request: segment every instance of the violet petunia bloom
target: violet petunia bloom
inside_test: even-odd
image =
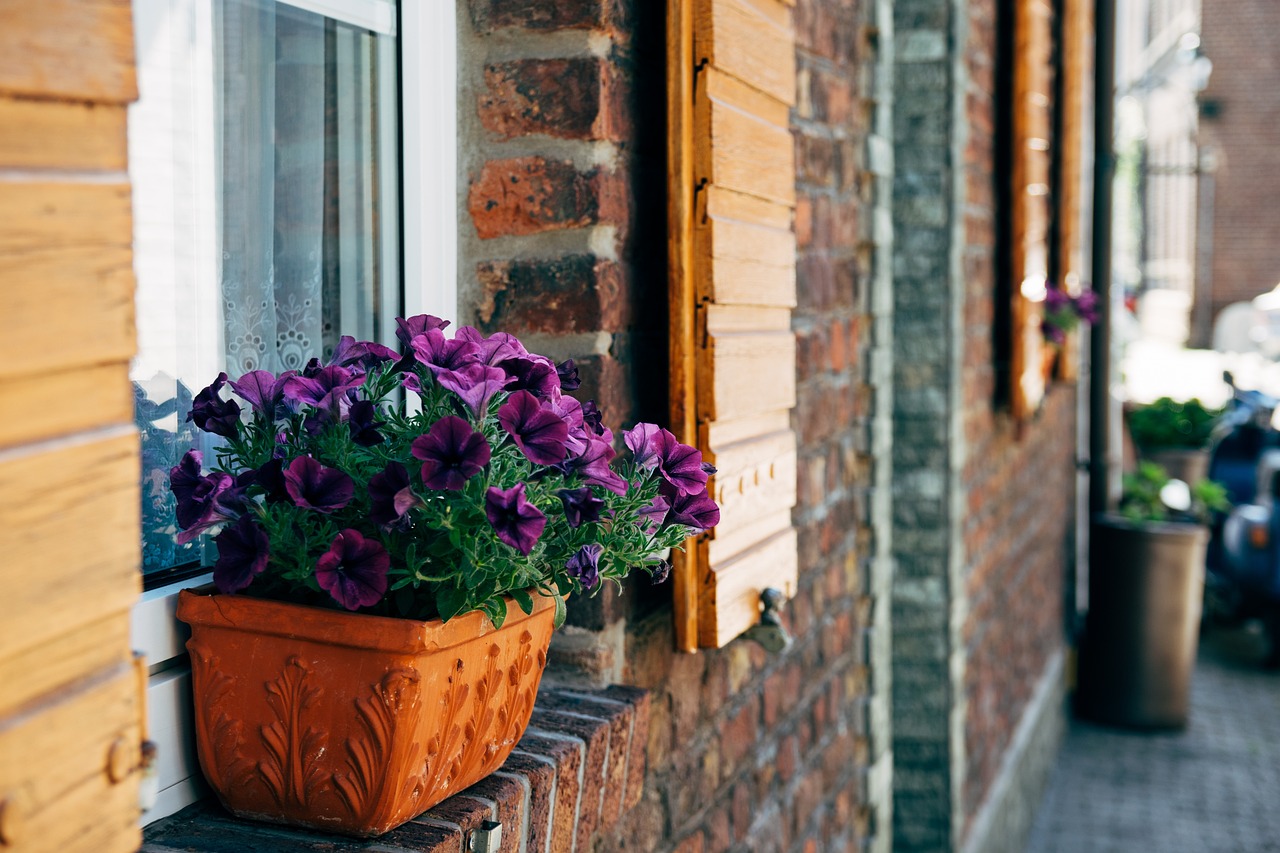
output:
[[[396,317],[397,329],[396,336],[406,347],[410,346],[412,339],[433,330],[442,330],[450,326],[450,321],[426,314],[420,314],[407,319]]]
[[[598,563],[603,550],[602,546],[596,543],[592,543],[583,546],[567,561],[566,566],[567,572],[581,583],[584,589],[589,591],[594,589],[600,584],[600,577]]]
[[[659,439],[663,428],[651,423],[638,423],[631,429],[623,433],[624,440],[627,446],[632,451],[635,463],[642,467],[651,468],[655,466],[659,451]]]
[[[1089,324],[1096,324],[1099,319],[1099,301],[1097,293],[1091,289],[1086,288],[1074,299],[1074,308],[1080,319]]]
[[[560,388],[564,391],[572,392],[580,388],[581,382],[579,371],[575,363],[574,359],[570,358],[556,365],[556,370],[560,383]]]
[[[298,373],[294,371],[286,371],[278,377],[266,370],[255,370],[242,375],[240,379],[229,383],[232,390],[251,405],[255,411],[269,418],[274,418],[283,400],[283,391],[285,383]]]
[[[566,424],[568,435],[566,442],[567,456],[572,459],[581,455],[587,448],[590,436],[587,434],[584,422],[581,403],[574,398],[556,392],[543,404]]]
[[[186,420],[194,423],[196,427],[204,431],[230,438],[236,437],[241,409],[234,400],[223,401],[218,395],[227,380],[227,374],[222,371],[212,383],[197,394]]]
[[[642,423],[624,434],[625,441],[633,453],[637,464],[648,469],[657,469],[661,477],[683,494],[695,495],[705,490],[709,472],[703,468],[701,452],[691,446],[680,443],[670,431],[659,428],[652,424]]]
[[[495,366],[508,359],[527,355],[528,351],[515,336],[500,332],[487,337],[472,326],[464,326],[459,328],[455,334],[455,339],[467,341],[477,346],[479,350],[481,363],[491,366]]]
[[[178,464],[170,469],[170,489],[174,494],[179,506],[179,526],[186,526],[181,522],[182,504],[191,499],[192,494],[204,479],[201,474],[203,459],[203,453],[197,450],[191,449],[186,452]]]
[[[477,420],[483,417],[493,396],[503,389],[510,380],[503,370],[478,363],[466,365],[456,370],[442,371],[436,374],[436,380],[440,385],[456,394],[467,406]]]
[[[401,381],[401,385],[407,389],[422,396],[424,390],[421,379],[418,375],[412,372],[404,372]]]
[[[412,493],[409,470],[403,464],[393,461],[388,463],[382,472],[371,477],[368,484],[371,511],[370,516],[374,523],[386,529],[404,529],[409,523],[407,512],[415,506],[422,505],[422,500]]]
[[[317,562],[315,575],[317,583],[345,609],[352,611],[375,604],[382,599],[388,588],[387,574],[390,563],[389,555],[379,541],[366,538],[354,529],[343,529],[334,539],[328,552],[322,555]]]
[[[357,341],[351,335],[342,335],[328,364],[346,367],[358,366],[365,371],[387,362],[396,360],[400,357],[395,351],[381,344],[369,341]]]
[[[208,529],[234,519],[237,514],[223,504],[223,499],[234,490],[235,484],[231,475],[221,472],[213,472],[207,475],[195,477],[194,482],[190,480],[189,470],[181,464],[170,469],[171,489],[177,498],[175,516],[181,531],[177,537],[178,544],[185,544],[193,540]]]
[[[508,390],[527,390],[540,399],[547,398],[560,388],[559,379],[554,363],[542,356],[531,354],[505,359],[498,365],[514,379]]]
[[[468,479],[481,471],[491,458],[492,451],[481,433],[474,431],[467,421],[459,417],[450,415],[442,418],[433,425],[429,433],[414,440],[411,451],[415,458],[422,460],[421,477],[426,488],[440,490],[461,490]]]
[[[525,483],[519,483],[505,491],[492,486],[487,490],[485,502],[485,514],[499,539],[512,547],[522,555],[527,556],[536,544],[546,525],[546,516],[525,498]]]
[[[302,456],[293,460],[284,472],[285,487],[296,506],[327,514],[343,509],[354,497],[354,484],[350,477],[339,469],[326,467],[310,456]]]
[[[603,417],[594,400],[588,400],[581,404],[584,431],[599,437],[612,446],[613,440],[613,432],[603,425]]]
[[[705,489],[700,494],[686,494],[678,493],[669,498],[671,505],[663,526],[682,525],[695,530],[707,530],[718,524],[720,517],[720,508]]]
[[[281,502],[291,500],[284,477],[284,469],[283,460],[279,458],[273,458],[253,471],[252,484],[262,489],[268,502]]]
[[[265,570],[270,556],[268,535],[254,523],[252,516],[245,514],[235,523],[227,527],[214,538],[218,552],[218,558],[213,568],[213,580],[219,591],[225,594],[235,593],[249,586],[253,579]]]
[[[1044,303],[1044,311],[1052,313],[1071,307],[1072,300],[1069,294],[1056,286],[1051,285],[1046,288]]]
[[[578,457],[568,460],[560,467],[568,474],[577,474],[586,484],[599,485],[619,495],[626,495],[628,488],[627,482],[610,468],[610,463],[616,454],[609,443],[599,438],[590,438],[586,450]]]
[[[604,505],[604,501],[594,495],[590,487],[584,486],[576,489],[563,489],[558,491],[557,495],[563,503],[566,520],[572,528],[576,528],[585,522],[589,523],[599,521]],[[667,508],[663,506],[663,516]]]
[[[670,506],[670,502],[668,498],[660,494],[654,497],[652,502],[639,509],[637,513],[641,529],[648,534],[652,534],[658,530],[666,519]]]
[[[371,447],[384,442],[384,437],[377,429],[384,423],[377,419],[377,407],[372,401],[360,400],[351,404],[348,415],[348,424],[353,442],[364,447]]]
[[[555,465],[565,460],[568,435],[568,425],[552,411],[542,407],[537,398],[527,391],[521,390],[513,393],[499,409],[497,415],[499,423],[512,438],[525,456],[536,465]]]
[[[469,364],[480,363],[480,351],[478,346],[465,340],[457,339],[447,340],[439,329],[433,329],[412,339],[411,344],[415,358],[429,369],[433,374],[438,375],[442,372],[458,370]]]
[[[283,393],[285,399],[309,405],[342,421],[351,403],[351,393],[366,380],[364,374],[342,366],[332,365],[321,368],[309,377],[305,375],[292,377],[284,384]]]

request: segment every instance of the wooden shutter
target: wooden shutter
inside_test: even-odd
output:
[[[126,103],[135,97],[131,16],[128,0],[51,0],[45,3],[6,3],[0,13],[0,356],[0,527],[5,541],[0,626],[0,850],[126,852],[138,848],[138,790],[144,674],[129,653],[129,609],[139,593],[139,466],[128,365],[134,349],[130,190],[126,175]]]
[[[790,520],[796,497],[796,439],[789,420],[795,401],[795,344],[790,313],[795,304],[794,153],[789,124],[795,89],[795,42],[790,5],[780,0],[669,0],[672,395],[673,420],[718,469],[711,485],[722,512],[720,526],[695,540],[676,567],[678,644],[685,649],[722,646],[759,620],[759,593],[768,586],[793,594],[797,571],[796,535]]]
[[[1061,52],[1062,79],[1059,86],[1061,97],[1061,129],[1058,142],[1059,173],[1056,211],[1057,281],[1071,293],[1078,294],[1084,285],[1083,220],[1084,175],[1083,170],[1086,88],[1089,84],[1090,46],[1090,4],[1084,0],[1060,0],[1062,41]],[[1071,333],[1057,364],[1059,378],[1073,382],[1077,377],[1079,361],[1079,334]]]
[[[1043,397],[1045,388],[1043,338],[1040,326],[1042,298],[1048,275],[1052,108],[1052,33],[1053,11],[1051,0],[1021,0],[1015,3],[1013,72],[1011,229],[1012,323],[1012,405],[1014,417],[1024,419],[1035,413]]]

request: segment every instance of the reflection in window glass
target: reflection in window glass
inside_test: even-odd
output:
[[[202,560],[202,542],[177,545],[167,473],[189,446],[201,447],[213,459],[211,443],[184,421],[193,396],[222,370],[235,378],[250,370],[300,370],[311,355],[330,353],[342,334],[375,339],[385,336],[378,319],[399,305],[398,269],[385,262],[387,241],[398,241],[394,213],[399,200],[387,197],[385,176],[395,174],[395,104],[380,96],[395,70],[389,39],[322,16],[264,0],[135,0],[140,100],[130,108],[129,141],[134,198],[139,352],[132,371],[142,448],[143,569],[149,574]]]

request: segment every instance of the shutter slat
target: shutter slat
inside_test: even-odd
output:
[[[720,70],[789,105],[795,104],[794,30],[769,18],[763,9],[744,0],[701,0],[698,4],[698,25],[696,38],[700,48],[698,59],[707,61]]]

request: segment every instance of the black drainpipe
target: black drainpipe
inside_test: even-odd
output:
[[[1111,391],[1111,336],[1112,314],[1111,281],[1112,232],[1112,189],[1116,159],[1114,151],[1115,0],[1095,0],[1095,114],[1092,251],[1091,285],[1098,297],[1099,319],[1090,336],[1090,392],[1091,414],[1089,422],[1089,506],[1091,513],[1104,512],[1110,505],[1110,483],[1111,423],[1114,415]]]

